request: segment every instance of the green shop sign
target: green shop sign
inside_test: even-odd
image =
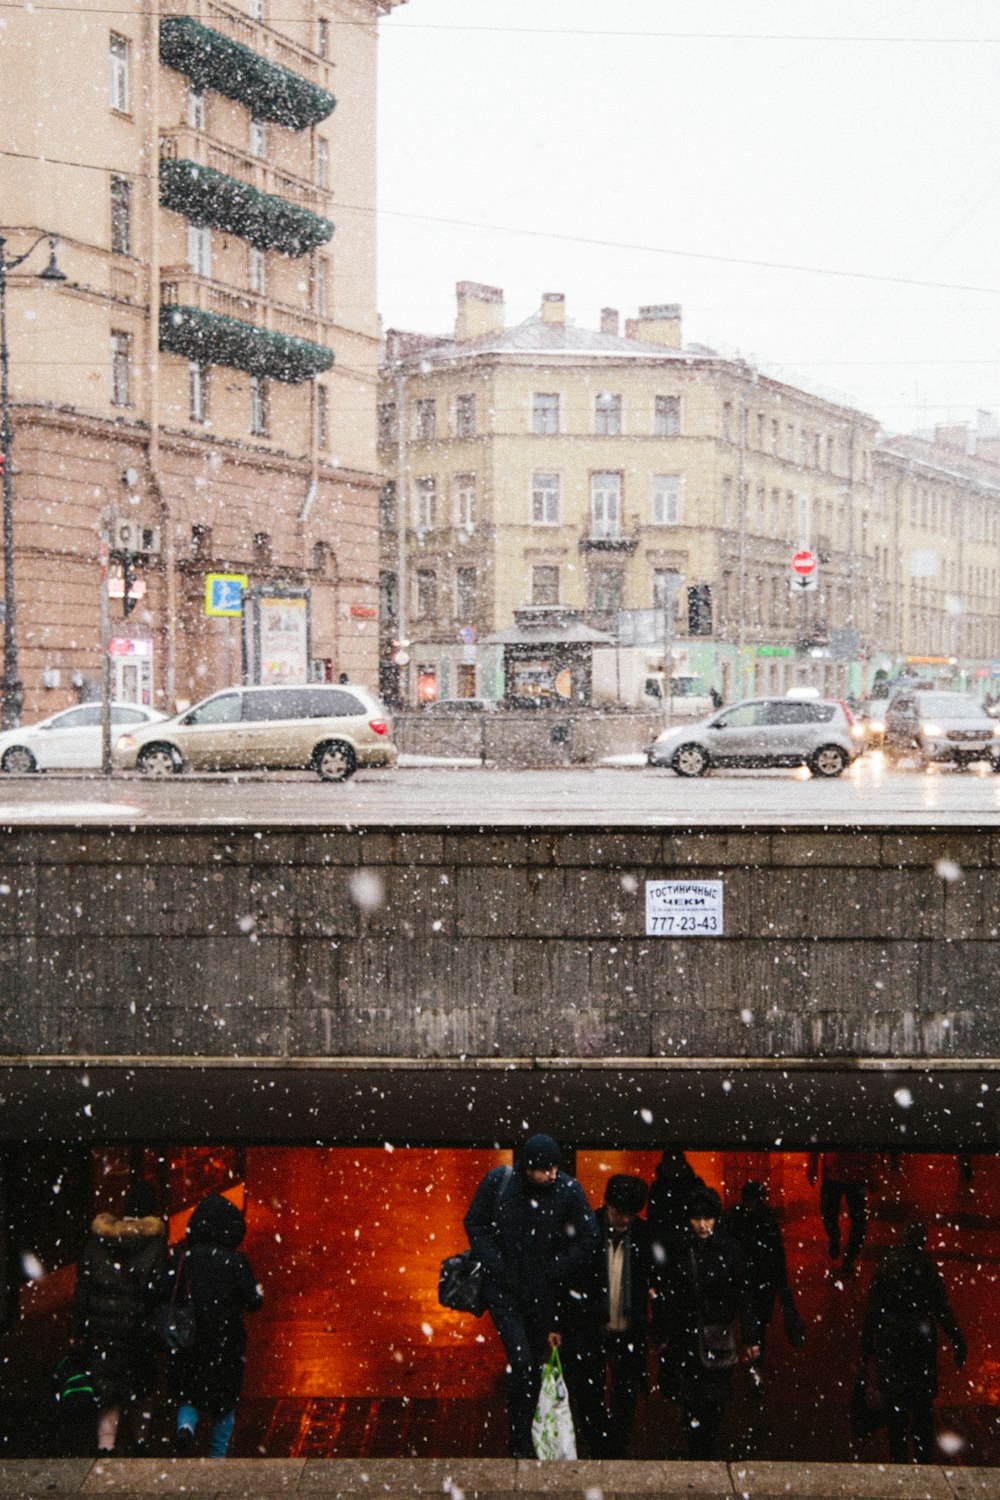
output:
[[[787,646],[771,646],[765,645],[756,647],[756,654],[760,657],[790,657],[793,653],[792,648]]]

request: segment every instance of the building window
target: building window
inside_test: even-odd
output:
[[[467,624],[476,618],[477,606],[477,569],[473,567],[459,567],[456,573],[456,619]]]
[[[756,445],[759,450],[763,451],[765,444],[765,417],[763,412],[758,412],[756,419]]]
[[[733,524],[733,486],[731,477],[724,477],[721,482],[721,528],[726,529]]]
[[[617,436],[621,434],[622,400],[620,394],[598,393],[595,399],[595,435],[604,436]]]
[[[476,433],[476,398],[474,394],[461,394],[455,397],[455,431],[456,437],[466,439],[473,438]]]
[[[129,113],[129,51],[130,45],[128,39],[116,33],[111,33],[109,43],[109,102],[112,109],[121,113]]]
[[[112,331],[110,342],[111,364],[111,401],[113,405],[124,407],[130,405],[130,352],[131,338],[128,333]]]
[[[250,376],[250,430],[252,435],[267,436],[269,423],[269,403],[267,382],[262,376]]]
[[[532,432],[537,435],[556,435],[559,431],[559,394],[534,393],[532,401]]]
[[[800,546],[805,547],[809,545],[811,530],[811,514],[810,499],[808,495],[800,493],[797,498],[797,523],[798,535],[797,540]]]
[[[328,318],[328,264],[325,257],[317,255],[314,259],[313,268],[313,283],[314,305],[317,316],[324,319]]]
[[[591,535],[596,538],[614,538],[620,534],[622,475],[615,472],[599,472],[591,475]]]
[[[794,441],[795,429],[793,424],[790,423],[786,425],[786,458],[790,461],[794,460],[795,453],[794,446]]]
[[[266,256],[264,251],[255,246],[251,245],[248,250],[249,265],[248,270],[249,287],[252,293],[263,296],[266,290]]]
[[[388,481],[383,487],[380,493],[379,512],[379,527],[384,532],[395,532],[398,526],[397,492],[395,481]]]
[[[327,17],[320,16],[316,18],[315,39],[315,50],[320,57],[328,57],[329,50],[330,21]]]
[[[658,437],[668,437],[678,435],[680,431],[680,400],[679,396],[657,395],[654,401],[654,435]]]
[[[211,277],[212,265],[211,240],[211,229],[206,225],[189,224],[187,233],[188,243],[188,265],[193,274],[207,278]]]
[[[652,584],[653,608],[660,610],[675,610],[680,586],[682,582],[682,574],[675,569],[653,569]]]
[[[395,402],[383,402],[378,404],[377,411],[377,431],[379,443],[385,443],[396,442],[398,438],[397,421],[397,410]]]
[[[200,362],[192,361],[188,365],[189,387],[189,417],[192,422],[203,423],[208,419],[208,385],[209,375],[208,366]]]
[[[531,508],[531,520],[534,525],[558,525],[560,520],[560,480],[557,474],[536,473],[532,477]]]
[[[249,125],[249,152],[252,157],[265,160],[267,152],[267,131],[265,121],[251,118]]]
[[[315,170],[315,178],[317,186],[324,190],[329,188],[329,143],[324,139],[317,136],[316,141]]]
[[[316,385],[316,423],[317,445],[320,449],[327,449],[329,442],[329,391],[327,387],[322,385]]]
[[[688,604],[688,632],[690,636],[711,636],[713,632],[712,597],[711,584],[697,584],[687,590]]]
[[[472,532],[475,522],[475,507],[476,479],[474,474],[458,474],[453,479],[453,499],[454,525]]]
[[[592,573],[590,583],[590,607],[593,612],[606,616],[613,616],[621,606],[623,582],[623,572],[617,568],[597,568]]]
[[[682,479],[680,475],[655,475],[653,479],[652,500],[652,520],[654,525],[681,525],[683,520],[682,493]]]
[[[724,442],[731,442],[732,436],[733,405],[731,401],[724,401],[722,407],[721,435]]]
[[[258,22],[264,22],[265,18],[265,9],[264,0],[249,0],[248,11],[251,19]]]
[[[414,437],[416,441],[434,441],[436,434],[436,400],[429,398],[416,400],[414,411]]]
[[[256,568],[269,568],[272,563],[272,546],[270,533],[261,531],[253,535],[253,563]]]
[[[417,569],[417,616],[421,619],[433,619],[437,612],[437,576],[435,571],[430,569]]]
[[[434,476],[425,476],[417,478],[414,498],[414,523],[418,532],[433,529],[436,523],[436,480]]]
[[[559,601],[559,567],[555,565],[534,565],[531,570],[531,603],[536,606],[557,605]]]
[[[196,130],[202,131],[206,129],[205,102],[205,93],[192,86],[189,89],[187,97],[187,122],[189,127]]]
[[[774,418],[771,423],[771,450],[773,455],[779,456],[780,442],[780,423],[778,419]]]
[[[205,524],[195,523],[191,529],[191,556],[193,560],[203,560],[211,556],[212,550],[212,527]]]
[[[117,176],[112,176],[110,182],[111,246],[111,252],[128,255],[131,250],[131,184],[127,179]]]

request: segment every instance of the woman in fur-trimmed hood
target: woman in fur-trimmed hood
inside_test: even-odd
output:
[[[149,1404],[157,1383],[153,1343],[147,1331],[148,1316],[160,1298],[167,1255],[165,1223],[156,1211],[155,1195],[149,1183],[141,1182],[129,1189],[121,1217],[105,1211],[94,1218],[77,1270],[77,1281],[70,1319],[70,1337],[91,1374],[99,1407],[97,1444],[99,1452],[113,1452],[123,1411],[129,1414],[134,1442],[140,1450],[146,1439],[151,1414]]]

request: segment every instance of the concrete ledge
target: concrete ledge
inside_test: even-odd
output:
[[[188,1459],[0,1461],[0,1496],[5,1500],[36,1500],[73,1495],[147,1496],[152,1494],[239,1497],[306,1495],[336,1497],[371,1496],[373,1500],[442,1495],[454,1500],[490,1500],[533,1494],[580,1496],[581,1500],[654,1495],[670,1500],[693,1496],[735,1500],[900,1500],[1000,1500],[1000,1469],[810,1463],[581,1462],[545,1464],[522,1460],[459,1458],[416,1460],[392,1459],[348,1460]]]

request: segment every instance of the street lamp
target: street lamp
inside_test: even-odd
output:
[[[8,273],[16,269],[47,239],[50,247],[49,263],[36,279],[49,283],[65,282],[66,277],[56,263],[57,235],[44,232],[25,253],[9,260],[6,254],[6,238],[0,233],[0,388],[0,455],[2,459],[3,487],[4,623],[4,666],[2,684],[2,725],[4,730],[18,727],[23,699],[23,687],[18,677],[13,560],[13,526],[11,461],[13,438],[10,417],[9,364],[6,297]]]

